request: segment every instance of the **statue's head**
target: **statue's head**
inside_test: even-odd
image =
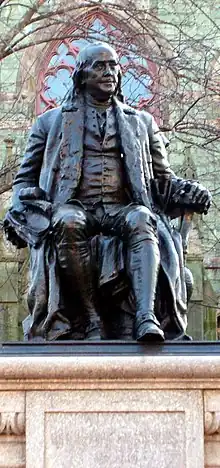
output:
[[[79,53],[76,60],[76,65],[73,76],[74,86],[77,91],[86,91],[98,100],[104,100],[113,95],[117,95],[121,99],[121,70],[117,53],[108,43],[96,42],[88,45],[83,49]]]

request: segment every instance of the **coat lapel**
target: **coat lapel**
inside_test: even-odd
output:
[[[141,152],[140,141],[139,139],[140,135],[140,123],[137,115],[135,111],[129,107],[123,104],[115,98],[115,106],[118,125],[121,140],[121,144],[126,157],[128,163],[134,164]]]
[[[125,159],[125,166],[127,178],[135,201],[140,204],[147,206],[151,208],[148,196],[142,157],[141,141],[143,140],[143,134],[144,130],[141,125],[141,121],[136,111],[125,105],[116,99],[114,99],[119,132],[121,140],[121,144]]]
[[[84,123],[84,106],[80,99],[77,99],[70,108],[66,107],[63,107],[62,112],[62,139],[60,155],[60,179],[59,196],[62,202],[73,197],[79,182],[81,174],[83,157],[83,145]]]

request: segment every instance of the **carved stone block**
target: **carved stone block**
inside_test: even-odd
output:
[[[59,466],[59,468],[100,468],[104,466],[108,468],[132,468],[136,466],[140,468],[150,468],[158,466],[162,468],[200,468],[204,466],[203,445],[202,394],[198,391],[184,393],[179,391],[107,390],[77,390],[58,392],[28,392],[27,399],[27,468],[50,468]]]

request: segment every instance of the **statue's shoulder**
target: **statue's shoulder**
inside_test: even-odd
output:
[[[137,118],[140,118],[145,124],[150,122],[151,120],[152,122],[153,117],[150,113],[145,110],[139,110],[132,107],[124,103],[120,103],[121,108],[123,109],[124,113],[128,114],[132,114],[137,116]]]
[[[58,107],[51,109],[48,110],[39,116],[38,117],[39,120],[43,121],[52,120],[56,118],[59,114],[62,114],[62,110],[61,106],[58,106]]]
[[[62,120],[62,109],[60,106],[49,110],[48,110],[39,116],[38,116],[37,120],[38,124],[44,128],[48,131],[54,124],[57,120],[57,122]]]
[[[120,107],[126,115],[127,114],[138,115],[138,111],[134,108],[133,108],[125,103],[123,102],[117,101],[117,105],[120,106]]]
[[[139,110],[137,111],[140,119],[146,124],[148,124],[154,119],[152,114],[151,114],[145,110]]]

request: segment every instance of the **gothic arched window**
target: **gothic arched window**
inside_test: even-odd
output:
[[[122,86],[124,95],[128,104],[134,107],[142,108],[149,104],[153,96],[153,77],[156,73],[156,69],[155,65],[137,52],[138,48],[132,40],[132,33],[128,41],[128,34],[123,46],[123,32],[119,29],[114,21],[103,14],[97,13],[84,18],[84,28],[73,28],[67,31],[68,38],[58,42],[49,50],[40,73],[38,83],[37,108],[37,115],[62,103],[63,99],[71,85],[71,76],[75,66],[75,60],[79,50],[90,42],[99,40],[111,43],[117,50],[123,72]]]

